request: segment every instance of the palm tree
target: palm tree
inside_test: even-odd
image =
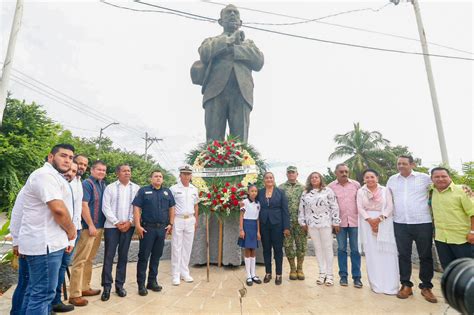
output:
[[[329,160],[332,160],[349,156],[347,160],[344,161],[348,166],[352,173],[356,176],[357,180],[362,181],[361,175],[364,170],[368,168],[375,169],[380,175],[382,182],[386,179],[387,174],[383,161],[396,159],[396,157],[390,150],[386,150],[390,143],[387,139],[383,138],[382,134],[377,131],[366,131],[361,129],[359,123],[354,123],[354,129],[344,134],[335,136],[334,140],[338,146],[336,147],[334,152],[329,156]]]

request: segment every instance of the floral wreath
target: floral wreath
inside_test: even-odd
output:
[[[228,136],[226,140],[221,141],[215,140],[201,145],[190,153],[187,158],[187,162],[192,165],[195,173],[192,179],[192,184],[198,188],[200,200],[200,208],[205,213],[213,213],[219,216],[228,216],[232,214],[238,214],[240,209],[239,202],[247,197],[247,188],[249,184],[256,184],[265,170],[264,162],[259,160],[259,155],[250,145],[240,142],[236,137]],[[202,176],[209,171],[220,172],[220,176],[212,177]],[[236,170],[240,171],[236,174],[231,172]]]

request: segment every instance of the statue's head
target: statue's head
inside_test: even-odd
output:
[[[242,22],[240,19],[240,14],[236,6],[231,4],[230,4],[221,10],[220,14],[220,18],[217,22],[223,27],[225,32],[227,32],[232,33],[239,29],[242,24]]]

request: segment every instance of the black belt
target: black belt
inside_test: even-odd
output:
[[[142,226],[144,227],[153,228],[162,228],[167,226],[167,224],[159,223],[154,223],[142,222]]]

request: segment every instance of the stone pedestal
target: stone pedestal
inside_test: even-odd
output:
[[[241,266],[244,257],[243,250],[236,244],[239,236],[239,217],[235,216],[236,217],[228,217],[224,218],[223,225],[222,250],[222,265],[227,266]],[[207,263],[206,234],[206,228],[205,215],[201,214],[199,218],[199,225],[195,235],[190,262],[191,265],[201,265]],[[219,223],[217,218],[213,215],[211,215],[209,221],[210,256],[210,264],[218,264],[219,232]],[[259,244],[259,248],[257,251],[257,263],[263,263],[263,254],[260,241]]]

